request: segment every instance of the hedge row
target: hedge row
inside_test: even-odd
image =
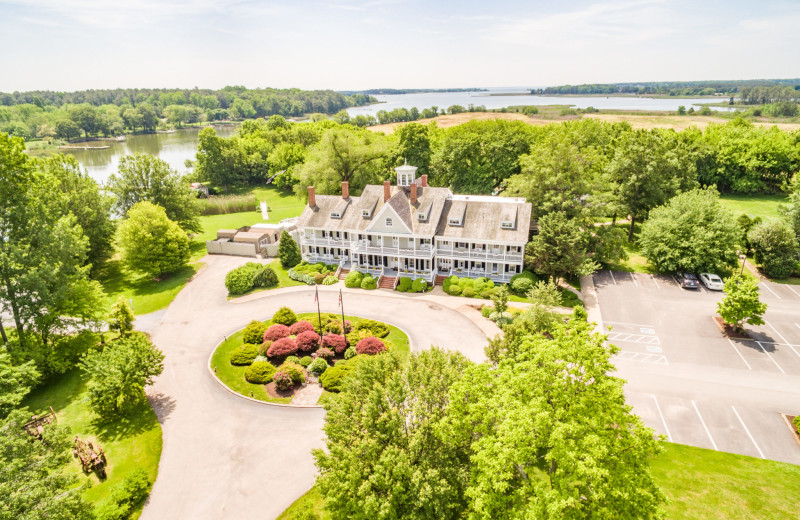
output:
[[[349,273],[345,279],[345,286],[349,288],[359,288],[370,290],[377,288],[377,279],[368,273],[365,274],[354,270]]]
[[[241,295],[255,288],[267,288],[276,287],[279,283],[277,275],[269,266],[253,262],[249,262],[228,272],[226,276],[225,283],[229,295]]]
[[[412,279],[408,277],[401,277],[397,285],[396,290],[400,292],[411,292],[413,293],[424,292],[428,290],[428,286],[427,281],[421,278],[416,279],[412,281]]]

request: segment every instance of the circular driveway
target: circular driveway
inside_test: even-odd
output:
[[[288,306],[297,312],[317,312],[313,287],[297,287],[261,292],[235,302],[227,302],[224,278],[229,270],[252,259],[212,256],[203,260],[208,264],[178,295],[151,332],[154,343],[165,353],[164,372],[147,392],[162,425],[163,447],[157,480],[141,516],[143,520],[174,518],[211,519],[274,518],[313,485],[316,472],[310,450],[322,447],[324,411],[318,408],[290,408],[265,405],[237,397],[219,386],[207,369],[208,356],[223,337],[242,328],[253,319],[267,320],[280,306]],[[385,321],[400,327],[408,334],[413,350],[418,351],[435,345],[460,351],[473,360],[482,360],[487,338],[480,328],[462,313],[420,295],[344,289],[344,313]],[[319,287],[321,312],[338,312],[338,287]]]

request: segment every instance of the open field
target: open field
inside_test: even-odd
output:
[[[797,517],[796,498],[800,492],[800,466],[709,450],[678,444],[664,443],[665,451],[651,462],[652,474],[671,502],[665,506],[666,518],[672,520],[687,519],[781,519]],[[318,518],[324,520],[331,518],[323,511],[324,500],[315,485],[279,516],[277,520],[299,520],[305,518]],[[311,510],[316,516],[307,515]]]
[[[779,210],[780,205],[788,202],[787,197],[781,194],[760,194],[750,195],[728,194],[722,194],[720,200],[723,205],[733,212],[736,217],[742,214],[745,214],[751,217],[760,217],[764,220],[775,220],[781,217]]]
[[[634,128],[644,129],[667,128],[682,130],[693,126],[702,129],[712,123],[722,124],[727,123],[730,119],[714,116],[702,116],[694,114],[683,116],[679,116],[672,112],[655,112],[644,114],[627,113],[607,111],[602,111],[598,113],[583,114],[577,118],[583,117],[597,119],[611,123],[620,122],[627,122]],[[428,119],[422,119],[415,121],[424,125],[434,120],[439,127],[446,128],[459,125],[472,120],[487,120],[496,119],[524,121],[533,125],[539,125],[576,119],[576,116],[563,116],[545,117],[540,108],[540,114],[529,117],[519,113],[507,112],[474,112],[440,116]],[[762,121],[755,121],[754,125],[767,127],[776,126],[782,130],[791,131],[800,129],[800,123],[777,123]],[[367,127],[371,130],[388,134],[393,133],[397,127],[407,123],[401,122]]]
[[[59,424],[70,427],[72,434],[92,441],[104,449],[108,460],[107,479],[101,482],[94,474],[84,475],[77,459],[71,459],[64,470],[78,475],[81,482],[90,481],[92,485],[83,495],[89,502],[96,503],[109,495],[110,489],[136,468],[146,470],[151,482],[155,482],[162,446],[161,429],[155,414],[149,405],[142,406],[130,416],[113,422],[103,422],[91,413],[87,393],[86,380],[80,369],[74,369],[66,374],[49,379],[42,387],[32,392],[23,403],[33,413],[40,414],[48,411],[49,406],[53,407]],[[138,509],[132,518],[139,518]]]

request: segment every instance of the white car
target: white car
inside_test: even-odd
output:
[[[707,289],[712,290],[722,291],[724,284],[722,279],[718,275],[710,273],[701,273],[699,277],[703,284]]]

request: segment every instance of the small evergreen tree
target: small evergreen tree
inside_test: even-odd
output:
[[[725,323],[732,325],[741,330],[746,322],[758,326],[764,322],[762,317],[768,306],[760,301],[758,287],[755,280],[738,276],[733,276],[725,281],[724,288],[725,296],[717,305],[717,309]]]
[[[133,324],[135,317],[131,306],[126,298],[120,297],[113,306],[108,317],[109,325],[109,329],[118,331],[121,336],[128,336],[133,329]]]
[[[285,268],[290,268],[295,266],[301,262],[301,254],[297,244],[288,232],[285,229],[281,234],[279,245],[278,253],[281,265]]]

